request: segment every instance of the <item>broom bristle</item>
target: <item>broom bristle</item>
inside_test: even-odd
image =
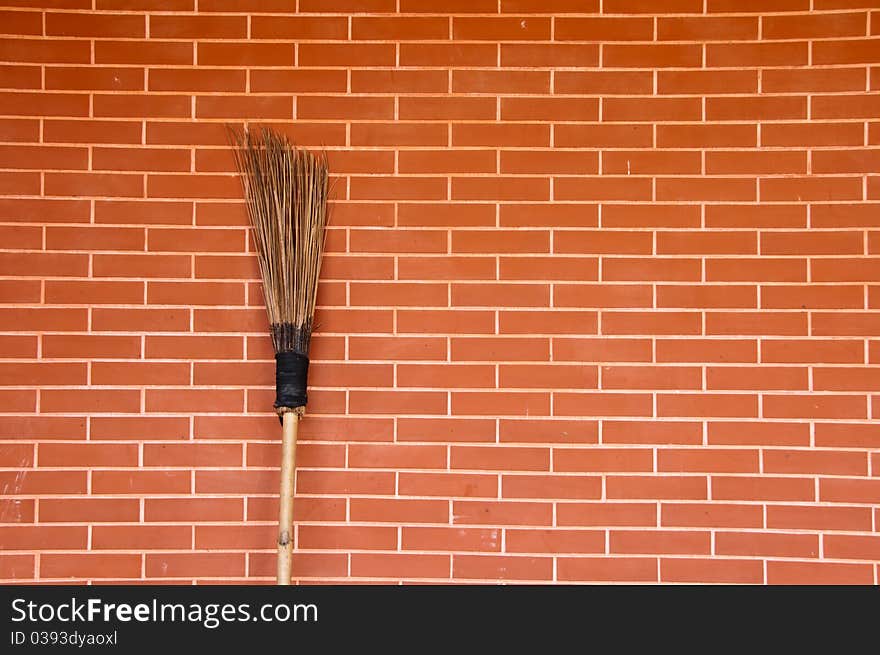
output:
[[[291,143],[287,137],[270,129],[262,128],[255,132],[245,129],[240,132],[230,127],[234,156],[242,181],[263,283],[263,290],[275,353],[294,352],[307,356],[312,328],[327,218],[327,201],[329,189],[329,170],[325,154],[316,155]]]

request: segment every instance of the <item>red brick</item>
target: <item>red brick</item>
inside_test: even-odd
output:
[[[710,536],[708,532],[664,531],[611,531],[609,535],[609,544],[611,553],[632,554],[657,554],[686,555],[709,554],[710,546]]]
[[[560,526],[590,527],[617,526],[648,527],[655,527],[657,523],[657,516],[656,502],[646,503],[629,503],[613,501],[601,501],[603,502],[561,503],[557,506],[557,521]]]
[[[624,557],[585,557],[581,558],[559,557],[557,565],[557,576],[560,581],[569,582],[607,582],[612,581],[636,583],[657,582],[657,558],[647,557],[630,558]]]
[[[873,570],[869,564],[850,564],[825,562],[767,561],[767,583],[795,585],[800,584],[873,584]]]
[[[659,416],[678,417],[690,417],[697,416],[708,417],[712,416],[733,418],[740,417],[757,417],[757,397],[749,394],[718,394],[705,393],[701,394],[665,394],[657,396],[657,411]]]
[[[398,579],[402,577],[407,578],[427,578],[448,577],[450,568],[449,555],[436,555],[388,553],[376,554],[359,553],[351,556],[351,573],[352,577],[384,578]]]
[[[506,534],[506,545],[508,552],[533,553],[550,553],[554,554],[563,553],[581,554],[592,553],[605,553],[605,537],[603,532],[590,530],[563,530],[557,529],[537,530],[530,530],[508,530]]]
[[[512,580],[546,581],[553,578],[553,559],[548,557],[501,556],[483,555],[465,555],[455,554],[453,558],[453,577],[457,579],[461,578],[469,579]]]
[[[421,496],[435,496],[444,498],[455,497],[475,497],[496,498],[498,494],[498,475],[459,473],[404,472],[398,473],[398,492],[402,494]]]
[[[552,518],[552,506],[548,503],[517,501],[489,500],[458,500],[453,502],[453,516],[455,525],[472,525],[549,526]]]
[[[720,558],[703,559],[689,558],[660,558],[660,580],[665,583],[693,583],[698,581],[710,583],[733,584],[759,584],[763,582],[763,567],[760,561],[744,559],[740,560]]]
[[[50,554],[41,555],[40,572],[41,577],[49,579],[70,579],[113,578],[136,579],[141,577],[141,556],[136,554],[76,553],[66,553]]]
[[[862,507],[794,505],[767,505],[767,527],[773,529],[823,530],[843,530],[848,531],[869,529],[872,520],[870,508]]]
[[[763,511],[761,507],[756,505],[739,505],[727,503],[722,504],[710,503],[663,503],[661,507],[661,524],[666,527],[692,527],[715,528],[719,527],[734,528],[763,528]]]

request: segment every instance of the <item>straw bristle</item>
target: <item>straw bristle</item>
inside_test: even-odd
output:
[[[329,170],[326,157],[295,146],[285,136],[267,128],[239,131],[230,128],[235,159],[243,186],[263,283],[263,290],[275,353],[294,351],[307,356],[312,328],[327,218],[327,201],[329,189]]]

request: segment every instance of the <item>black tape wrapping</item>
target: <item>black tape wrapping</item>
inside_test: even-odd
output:
[[[276,353],[275,357],[276,361],[276,398],[274,408],[288,408],[293,409],[305,406],[307,402],[307,382],[309,358],[304,355],[292,351]]]

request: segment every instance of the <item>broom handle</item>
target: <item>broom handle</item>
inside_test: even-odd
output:
[[[277,585],[289,585],[291,578],[291,567],[293,543],[293,514],[295,459],[295,453],[299,419],[299,415],[294,411],[288,411],[283,414],[282,450],[280,493],[279,528],[277,568]]]

